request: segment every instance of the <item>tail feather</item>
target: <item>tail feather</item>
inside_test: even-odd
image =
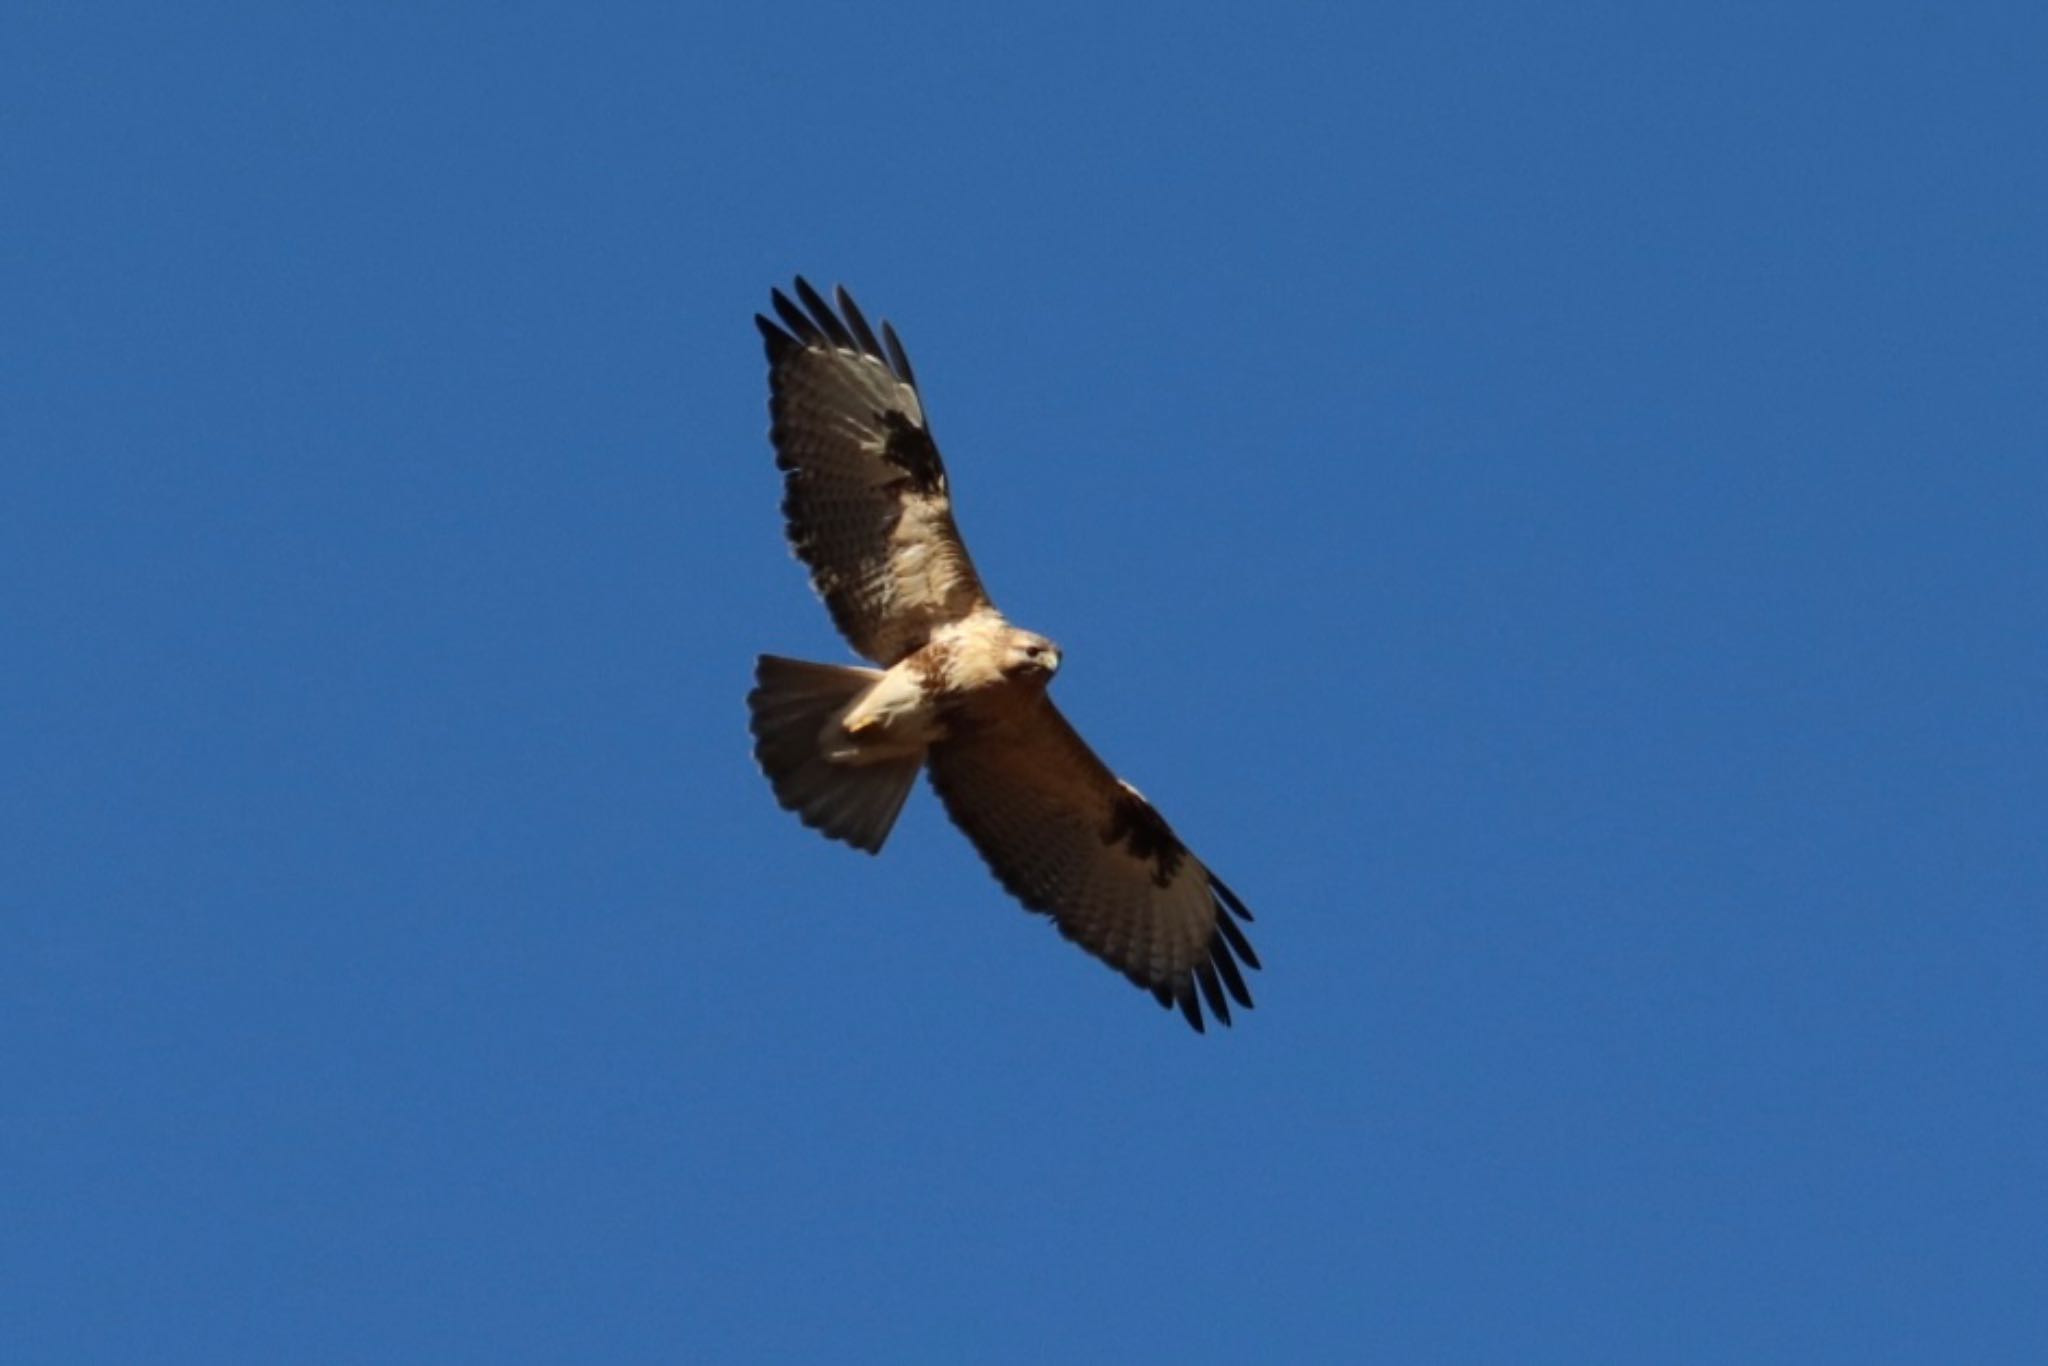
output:
[[[748,697],[756,756],[781,805],[824,834],[871,853],[880,851],[922,766],[921,755],[867,764],[834,763],[819,755],[819,740],[828,721],[883,676],[873,669],[819,664],[764,655],[757,661],[756,686]]]

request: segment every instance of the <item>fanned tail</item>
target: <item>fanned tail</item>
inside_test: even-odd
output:
[[[921,755],[863,764],[835,763],[821,756],[819,746],[826,724],[883,676],[878,670],[822,664],[764,655],[758,659],[755,688],[748,695],[755,754],[781,805],[797,813],[805,825],[872,854],[881,851],[923,763]]]

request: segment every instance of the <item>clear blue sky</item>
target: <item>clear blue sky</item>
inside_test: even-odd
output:
[[[2033,5],[1109,7],[9,6],[0,35],[0,1346],[6,1361],[2040,1362],[2048,1355],[2048,22]],[[918,365],[970,541],[1002,606],[1063,644],[1062,705],[1257,911],[1258,1010],[1201,1039],[1012,905],[922,789],[879,861],[827,843],[777,809],[749,757],[742,700],[756,651],[847,658],[781,538],[754,311],[798,270],[896,321]]]

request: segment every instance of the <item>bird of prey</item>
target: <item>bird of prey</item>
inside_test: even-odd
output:
[[[1241,969],[1260,965],[1238,921],[1252,918],[1241,899],[1190,852],[1151,804],[1098,758],[1046,695],[1061,655],[1049,639],[1006,622],[984,589],[954,522],[946,473],[913,371],[893,328],[885,321],[878,336],[843,287],[832,305],[800,277],[792,298],[773,290],[774,319],[756,315],[769,363],[771,438],[785,482],[786,533],[843,636],[875,669],[761,656],[749,702],[756,756],[781,804],[828,837],[879,853],[920,770],[1003,886],[1030,910],[1050,915],[1059,931],[1204,1030],[1203,1000],[1218,1021],[1230,1023],[1230,1002],[1252,1005]]]

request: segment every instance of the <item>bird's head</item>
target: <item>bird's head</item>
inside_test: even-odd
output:
[[[1061,657],[1057,646],[1047,638],[1028,631],[1013,630],[1008,641],[1003,666],[1004,675],[1014,678],[1045,683],[1057,672]]]

